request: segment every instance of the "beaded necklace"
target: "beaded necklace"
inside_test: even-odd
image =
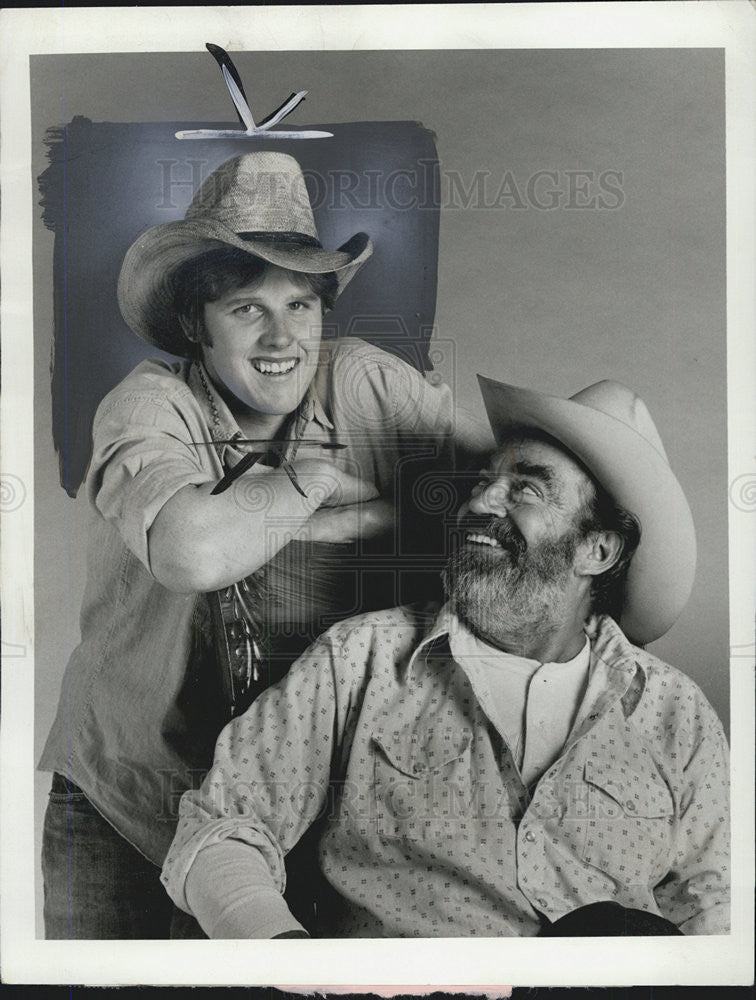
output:
[[[220,415],[215,398],[205,378],[202,366],[199,362],[195,362],[201,383],[206,394],[211,410],[213,425],[211,431],[211,435],[214,441],[220,439]]]
[[[221,428],[221,420],[215,396],[205,377],[201,363],[195,362],[201,384],[208,400],[211,411],[212,419],[211,438],[215,444],[218,457],[222,460],[222,446],[218,442],[222,439]],[[306,422],[301,412],[296,415],[295,424],[295,438],[289,442],[292,447],[287,461],[291,462],[295,459],[302,437]],[[236,436],[241,436],[238,432]]]

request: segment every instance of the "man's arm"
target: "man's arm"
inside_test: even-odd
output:
[[[116,525],[125,543],[160,583],[172,590],[186,593],[217,589],[235,582],[263,565],[292,538],[299,537],[315,511],[325,513],[332,504],[354,504],[377,497],[376,489],[322,459],[303,459],[295,464],[299,480],[307,498],[298,493],[283,470],[259,467],[249,471],[222,494],[210,495],[218,476],[192,439],[201,439],[203,432],[171,399],[139,382],[136,389],[122,386],[104,401],[95,421],[92,465],[88,482],[89,498],[105,519]]]
[[[228,491],[212,496],[213,483],[200,486],[187,486],[179,491],[161,508],[149,532],[149,554],[151,569],[156,579],[169,589],[180,592],[212,591],[230,585],[265,565],[288,541],[306,536],[305,528],[312,515],[321,508],[324,517],[337,518],[328,508],[329,504],[357,504],[377,497],[376,488],[317,458],[297,462],[295,468],[300,486],[307,496],[303,497],[294,487],[283,469],[268,469],[244,474]],[[339,541],[350,540],[346,533]]]
[[[391,358],[395,365],[401,366],[400,372],[394,371],[391,380],[395,411],[400,432],[410,440],[414,438],[436,440],[440,445],[451,445],[450,455],[452,467],[457,470],[472,469],[477,471],[495,448],[495,440],[488,420],[455,403],[450,387],[443,382],[433,383],[399,358]]]
[[[284,679],[257,699],[245,714],[228,725],[218,739],[213,767],[199,790],[187,792],[182,798],[178,829],[164,866],[162,878],[169,894],[180,907],[194,914],[210,937],[270,937],[302,929],[283,900],[285,885],[284,857],[321,813],[327,801],[333,755],[338,754],[349,712],[359,709],[363,677],[353,663],[349,671],[337,660],[336,634],[326,633],[297,661]]]
[[[726,740],[720,722],[716,719],[693,753],[684,770],[685,786],[681,797],[678,831],[678,848],[670,874],[655,890],[654,894],[662,914],[679,927],[684,934],[725,934],[729,932],[730,921],[729,756]]]
[[[186,877],[185,895],[191,911],[209,938],[222,940],[235,939],[254,939],[287,936],[309,936],[299,922],[294,918],[276,885],[262,853],[250,845],[228,838],[221,842],[203,849]]]
[[[317,542],[344,543],[362,539],[367,540],[392,532],[395,524],[396,508],[391,502],[381,499],[375,499],[356,504],[343,505],[335,507],[324,507],[314,512],[302,534],[308,541]]]
[[[215,590],[231,584],[267,563],[290,539],[344,543],[392,532],[398,511],[385,499],[379,499],[375,488],[319,458],[298,461],[295,466],[300,484],[309,497],[301,497],[282,470],[253,471],[238,480],[236,486],[217,496],[210,496],[211,486],[187,486],[167,502],[156,518],[149,537],[149,556],[153,575],[169,589],[186,592]],[[388,410],[401,437],[435,440],[442,455],[450,445],[456,452],[456,461],[464,464],[475,463],[494,443],[488,426],[462,409],[456,412],[447,386],[435,387],[400,359],[371,348],[371,357],[358,356],[362,370],[354,372],[349,384],[357,385],[355,403],[363,418],[371,412],[371,396],[392,400]]]
[[[471,463],[477,468],[496,446],[488,420],[455,404],[449,386],[435,381],[436,375],[428,379],[416,369],[398,357],[376,346],[354,338],[346,338],[332,343],[333,361],[330,369],[333,391],[339,398],[343,418],[352,429],[382,427],[388,435],[396,433],[403,441],[416,445],[420,441],[436,447],[438,454],[448,460],[451,445],[458,465]]]
[[[449,386],[432,381],[398,357],[374,345],[352,338],[331,342],[332,364],[322,370],[331,374],[331,388],[341,422],[357,434],[364,430],[366,440],[375,446],[377,430],[398,455],[392,470],[391,497],[383,496],[384,507],[377,500],[360,524],[360,537],[373,538],[381,532],[400,532],[401,551],[417,554],[418,540],[425,535],[429,536],[423,550],[436,554],[445,543],[442,535],[444,518],[454,513],[455,495],[466,495],[469,470],[479,471],[495,445],[489,422],[455,405]],[[331,523],[330,511],[324,512],[322,541],[336,540],[331,533],[358,516],[356,511],[344,511],[341,526]],[[448,507],[439,510],[439,498],[448,497]],[[390,499],[394,506],[393,512],[385,502]],[[320,513],[312,520],[320,522]]]

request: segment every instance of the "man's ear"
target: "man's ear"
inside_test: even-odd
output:
[[[199,343],[200,339],[199,334],[187,317],[183,315],[179,315],[178,319],[183,333],[187,340],[193,343]]]
[[[576,560],[576,568],[582,575],[597,576],[606,572],[614,566],[620,558],[623,550],[623,539],[618,533],[610,531],[594,531],[588,533],[581,547],[581,551]]]

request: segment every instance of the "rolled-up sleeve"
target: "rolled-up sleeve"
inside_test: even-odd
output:
[[[282,681],[259,696],[245,714],[227,725],[218,739],[213,766],[199,790],[188,792],[182,797],[178,829],[163,868],[162,879],[170,896],[181,909],[192,912],[186,896],[186,880],[193,865],[202,865],[202,850],[230,839],[252,846],[264,859],[270,878],[270,887],[282,894],[285,888],[284,856],[318,817],[326,804],[331,776],[332,752],[338,745],[344,725],[343,712],[350,699],[342,692],[347,680],[335,680],[333,649],[327,636],[316,642],[297,662]]]
[[[151,573],[147,534],[157,515],[166,502],[184,486],[201,484],[213,480],[213,475],[192,441],[192,432],[181,412],[171,401],[154,394],[133,392],[106,398],[96,415],[93,432],[93,453],[88,480],[89,498],[101,515],[116,526],[124,542]]]

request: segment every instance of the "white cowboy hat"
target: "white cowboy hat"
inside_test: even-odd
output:
[[[641,525],[641,540],[628,570],[625,603],[619,623],[632,642],[643,645],[656,639],[669,630],[682,611],[690,595],[695,575],[696,545],[692,515],[682,488],[673,472],[657,430],[644,402],[628,387],[610,380],[600,381],[565,399],[507,385],[478,375],[486,410],[498,444],[506,438],[508,426],[531,427],[544,431],[577,457],[618,505],[637,516]]]
[[[357,233],[337,250],[328,252],[320,243],[306,186],[299,163],[289,155],[272,152],[247,153],[226,162],[203,182],[182,219],[146,230],[127,251],[119,278],[118,299],[123,318],[140,337],[168,352],[187,356],[193,348],[185,338],[173,312],[173,292],[169,275],[183,262],[215,248],[233,246],[280,267],[304,273],[335,273],[339,295],[373,251],[372,243],[366,233]]]

